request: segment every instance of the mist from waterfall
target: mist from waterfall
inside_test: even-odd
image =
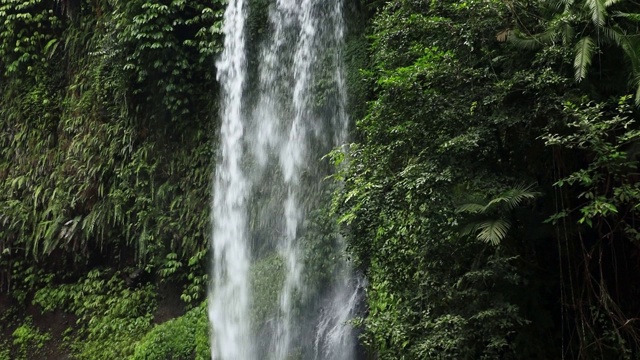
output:
[[[222,91],[220,111],[221,123],[219,152],[214,183],[212,248],[213,254],[212,274],[213,282],[209,296],[209,312],[212,331],[212,355],[214,359],[233,360],[271,359],[278,360],[292,359],[345,360],[354,358],[355,336],[348,322],[356,310],[362,284],[354,277],[346,260],[343,240],[327,222],[335,221],[320,210],[327,207],[331,186],[325,179],[333,169],[323,156],[347,140],[348,118],[345,111],[346,93],[341,49],[344,41],[344,26],[341,0],[277,0],[269,6],[267,34],[259,37],[258,56],[250,57],[246,25],[251,5],[243,0],[230,0],[224,19],[224,50],[217,64],[218,77]],[[269,272],[277,283],[277,296],[271,298],[264,286],[255,286],[257,269],[268,261],[273,264]]]

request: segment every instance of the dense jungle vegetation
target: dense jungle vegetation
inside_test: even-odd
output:
[[[344,4],[349,30],[345,47],[353,135],[348,157],[337,151],[329,154],[339,172],[330,181],[342,182],[331,203],[356,267],[369,279],[362,316],[354,320],[368,359],[640,359],[640,129],[637,123],[640,100],[640,3],[630,0],[355,0]],[[218,123],[215,60],[221,49],[224,1],[148,0],[0,0],[0,359],[209,359],[207,322],[204,302],[208,283],[211,179],[215,159]],[[267,0],[250,0],[249,39],[255,42],[263,31]],[[255,269],[255,282],[277,264],[274,260]]]

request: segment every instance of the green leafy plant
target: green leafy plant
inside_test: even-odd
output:
[[[211,354],[208,343],[209,339],[209,328],[205,303],[187,312],[185,315],[158,325],[157,325],[146,334],[135,346],[135,350],[129,360],[163,360],[167,359],[178,360],[207,360],[211,358]]]
[[[640,105],[640,55],[636,33],[638,29],[637,22],[638,10],[632,2],[621,0],[608,1],[604,0],[549,0],[537,5],[542,15],[544,31],[536,34],[530,33],[525,24],[519,22],[515,31],[511,33],[510,38],[514,44],[527,48],[538,48],[544,46],[550,46],[560,41],[564,46],[572,46],[574,57],[573,64],[575,81],[580,82],[586,79],[592,67],[593,61],[609,54],[619,55],[610,48],[614,46],[619,49],[626,60],[625,68],[635,93],[636,105]],[[512,8],[516,16],[527,7],[524,2],[515,2]]]
[[[564,104],[569,118],[566,131],[562,134],[555,133],[544,135],[546,144],[570,152],[582,153],[585,157],[554,183],[557,188],[558,212],[547,220],[561,225],[564,236],[568,238],[569,231],[577,231],[577,236],[559,247],[567,258],[565,266],[569,270],[562,280],[564,295],[573,309],[563,309],[579,335],[576,346],[580,352],[586,351],[599,353],[606,357],[630,358],[633,352],[640,344],[640,333],[636,327],[624,325],[631,322],[637,308],[633,303],[628,303],[617,287],[617,277],[629,270],[622,263],[623,253],[637,251],[639,238],[637,228],[640,212],[640,190],[636,172],[638,168],[637,147],[640,140],[640,135],[630,103],[631,95],[620,98],[617,105],[587,102],[578,105],[571,103]],[[631,284],[626,290],[633,294],[638,288]],[[571,262],[580,259],[584,263],[578,268]],[[567,194],[576,194],[571,200],[567,198]],[[576,292],[576,288],[589,291]],[[607,259],[603,254],[612,254]]]
[[[36,292],[33,302],[41,307],[45,311],[61,310],[70,312],[76,315],[78,328],[73,341],[70,345],[76,358],[90,360],[124,358],[133,353],[135,342],[143,336],[151,327],[155,305],[155,298],[154,287],[149,285],[134,289],[129,288],[119,272],[110,274],[96,270],[92,270],[82,279],[76,283],[42,288]]]
[[[45,345],[51,338],[50,334],[44,333],[32,325],[32,318],[27,318],[23,323],[14,330],[12,334],[13,340],[13,344],[17,349],[17,359],[26,359],[43,353],[41,352]]]
[[[634,224],[640,210],[637,204],[640,199],[640,195],[634,173],[638,165],[636,146],[640,141],[640,132],[635,124],[633,113],[628,104],[629,96],[620,99],[617,110],[607,113],[604,109],[604,104],[589,103],[578,105],[566,103],[566,110],[573,120],[566,125],[575,131],[567,135],[551,134],[543,136],[548,146],[561,146],[567,149],[585,149],[593,154],[592,160],[584,167],[557,181],[555,185],[559,187],[578,186],[584,190],[577,197],[585,201],[576,209],[564,209],[563,215],[568,215],[570,211],[579,211],[580,215],[578,223],[591,227],[595,226],[600,227],[604,226],[610,229],[604,233],[615,232],[618,228],[631,235],[636,233]],[[603,220],[612,217],[617,219],[613,222]],[[635,235],[633,240],[640,240],[640,236]]]

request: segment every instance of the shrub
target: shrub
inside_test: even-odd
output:
[[[194,359],[201,360],[210,359],[210,353],[208,339],[208,322],[205,303],[191,310],[184,315],[156,326],[149,332],[136,344],[134,354],[130,359],[133,360],[189,360]]]

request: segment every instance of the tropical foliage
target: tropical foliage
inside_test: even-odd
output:
[[[573,46],[574,59],[573,63],[575,80],[580,82],[586,79],[592,69],[599,73],[601,80],[605,75],[609,86],[618,84],[611,84],[612,73],[602,73],[602,71],[611,71],[614,63],[626,70],[623,74],[635,93],[636,104],[640,104],[640,43],[638,37],[640,15],[636,4],[630,1],[618,0],[587,0],[583,1],[567,0],[550,0],[538,3],[514,2],[511,7],[517,20],[511,41],[524,47],[538,48],[558,43],[567,48]],[[533,7],[542,20],[536,24],[523,21],[521,16],[527,14]],[[596,77],[591,77],[592,81],[599,82]],[[539,28],[541,32],[533,34]]]
[[[217,100],[214,61],[221,45],[220,29],[224,3],[213,1],[73,1],[9,0],[0,2],[0,226],[0,297],[27,312],[43,299],[33,293],[53,288],[58,298],[76,296],[55,307],[42,307],[43,311],[67,311],[78,317],[77,340],[70,350],[80,359],[123,358],[131,353],[136,340],[151,328],[155,302],[165,285],[149,287],[151,283],[173,283],[186,306],[201,303],[207,287],[210,180],[213,164]],[[101,303],[111,304],[111,311],[123,313],[100,312],[102,318],[92,311]],[[113,326],[127,328],[127,332],[113,330]]]
[[[361,80],[369,90],[367,111],[357,119],[358,136],[351,145],[349,163],[339,176],[346,186],[334,197],[334,209],[339,213],[352,255],[371,281],[367,293],[368,314],[357,322],[363,328],[362,341],[374,357],[386,359],[477,358],[636,358],[640,353],[635,319],[639,313],[632,299],[638,294],[637,233],[637,111],[630,101],[637,88],[637,3],[622,1],[406,1],[370,2],[375,9],[369,31],[371,65],[361,71]]]
[[[211,118],[215,88],[214,75],[209,66],[219,46],[219,26],[222,3],[213,8],[200,4],[173,1],[170,6],[143,2],[60,2],[56,4],[34,0],[29,2],[11,1],[2,3],[3,20],[1,69],[3,78],[0,110],[2,125],[0,168],[2,239],[0,245],[3,274],[2,287],[11,292],[14,288],[10,279],[20,259],[27,259],[33,264],[74,269],[98,262],[116,264],[158,267],[166,263],[167,255],[174,253],[184,265],[182,270],[205,265],[208,196],[215,122]]]

